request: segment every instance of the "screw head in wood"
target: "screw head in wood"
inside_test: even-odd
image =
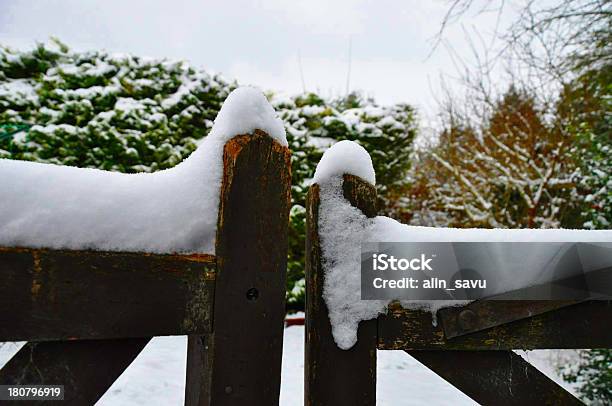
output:
[[[247,300],[251,301],[255,301],[258,299],[259,293],[257,289],[255,288],[251,288],[246,292],[246,296]]]

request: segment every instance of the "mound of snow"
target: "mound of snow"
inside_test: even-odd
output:
[[[283,123],[276,115],[274,110],[260,90],[252,87],[242,87],[233,91],[227,98],[214,123],[213,131],[220,134],[246,134],[251,132],[256,129],[262,130],[278,141],[282,146],[288,146]]]
[[[283,126],[263,94],[255,88],[244,87],[237,89],[229,95],[217,116],[212,130],[194,153],[176,167],[151,174],[125,174],[91,169],[0,159],[0,246],[18,246],[75,249],[138,251],[161,253],[214,253],[220,183],[223,169],[222,155],[224,144],[235,135],[252,133],[256,129],[264,131],[283,145],[287,145]]]
[[[325,180],[345,174],[349,174],[357,176],[365,180],[373,185],[376,183],[375,176],[375,172],[373,168],[371,157],[365,149],[355,142],[345,140],[338,142],[325,151],[316,169],[313,181],[320,184],[325,182]]]

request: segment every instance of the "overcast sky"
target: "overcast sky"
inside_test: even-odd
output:
[[[75,49],[104,49],[114,52],[129,52],[143,56],[166,57],[184,59],[196,66],[220,73],[243,84],[253,84],[262,88],[292,93],[300,92],[304,86],[307,91],[318,91],[327,96],[343,95],[346,91],[349,62],[349,43],[351,51],[349,90],[361,90],[382,103],[407,102],[417,106],[425,113],[433,109],[435,92],[439,87],[439,74],[454,75],[456,70],[446,49],[441,47],[428,59],[434,37],[449,5],[445,0],[360,1],[328,0],[270,0],[248,1],[157,0],[141,1],[111,0],[1,0],[0,5],[0,43],[18,48],[30,47],[34,43],[55,36]],[[460,57],[469,59],[471,52],[463,31],[476,28],[485,38],[493,32],[497,24],[497,12],[487,12],[477,15],[475,10],[445,32],[445,38]],[[501,21],[502,28],[514,15],[506,11]],[[304,82],[300,75],[300,58]]]

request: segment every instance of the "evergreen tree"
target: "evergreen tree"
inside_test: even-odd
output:
[[[74,53],[58,41],[47,44],[40,44],[31,51],[15,52],[6,48],[0,49],[0,123],[2,130],[0,137],[0,157],[126,172],[149,172],[174,166],[197,148],[197,141],[207,134],[223,101],[235,85],[219,77],[194,70],[185,63],[98,52]]]
[[[612,114],[612,65],[606,65],[599,68],[586,71],[564,86],[558,106],[558,122],[576,136],[576,144],[572,151],[578,167],[575,177],[579,187],[578,192],[582,197],[583,202],[579,219],[583,222],[578,227],[592,229],[609,229],[612,225]]]

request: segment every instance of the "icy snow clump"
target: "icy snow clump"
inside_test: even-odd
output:
[[[372,226],[373,220],[368,218],[358,209],[349,204],[344,198],[342,190],[343,173],[358,176],[371,183],[375,184],[375,176],[370,156],[364,148],[351,141],[340,141],[332,146],[326,151],[317,167],[314,180],[320,186],[319,232],[321,243],[323,268],[325,272],[325,279],[323,293],[327,306],[334,338],[340,348],[347,349],[355,344],[358,325],[359,321],[374,318],[380,313],[384,311],[387,303],[383,301],[360,301],[360,278],[359,269],[361,242],[368,241],[367,233]]]

